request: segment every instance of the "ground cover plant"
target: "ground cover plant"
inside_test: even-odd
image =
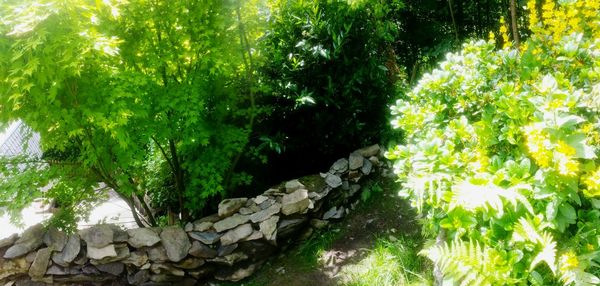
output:
[[[600,222],[600,172],[598,156],[600,141],[600,1],[544,1],[543,5],[537,5],[535,1],[528,1],[531,36],[519,46],[510,43],[506,35],[495,40],[467,42],[461,52],[449,54],[439,67],[423,77],[415,88],[391,108],[395,118],[392,123],[405,132],[406,141],[389,151],[388,157],[395,160],[394,169],[403,185],[402,195],[409,197],[413,205],[424,218],[424,231],[437,236],[440,243],[428,245],[420,252],[435,263],[446,282],[467,285],[592,285],[600,284],[600,246],[598,226]]]

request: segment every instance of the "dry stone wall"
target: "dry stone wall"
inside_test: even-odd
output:
[[[0,285],[202,285],[205,281],[213,279],[235,281],[248,277],[279,249],[293,241],[310,235],[314,229],[326,226],[329,220],[339,219],[346,215],[354,205],[361,190],[359,183],[362,178],[374,172],[381,166],[379,145],[374,145],[356,151],[334,163],[328,172],[289,181],[272,188],[255,198],[233,198],[224,200],[219,204],[218,213],[187,224],[182,228],[178,226],[159,228],[144,228],[124,230],[115,225],[98,225],[69,235],[52,227],[46,228],[41,225],[36,225],[26,230],[21,236],[15,235],[0,241]]]

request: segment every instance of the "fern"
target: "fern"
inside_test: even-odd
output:
[[[532,271],[540,262],[545,262],[554,274],[556,274],[557,267],[556,260],[556,243],[550,233],[545,231],[535,224],[532,220],[521,217],[514,228],[512,240],[514,242],[530,242],[540,247],[542,249],[535,256],[531,262],[529,270]]]
[[[435,245],[421,251],[420,254],[426,256],[437,265],[446,278],[450,278],[455,282],[460,282],[460,285],[501,285],[515,283],[514,279],[510,278],[511,267],[500,253],[494,249],[485,246],[473,241],[467,242],[458,239],[453,241],[449,245],[446,241],[443,245]]]
[[[491,212],[495,212],[499,218],[504,214],[505,201],[513,205],[516,211],[519,202],[525,207],[529,213],[534,214],[533,209],[527,198],[517,191],[524,189],[530,189],[529,185],[518,185],[505,189],[489,183],[485,185],[477,185],[464,181],[452,187],[452,196],[449,206],[449,210],[460,207],[468,211],[472,211],[481,210]]]

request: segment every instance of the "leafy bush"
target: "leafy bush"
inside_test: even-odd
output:
[[[359,146],[379,141],[382,130],[388,130],[388,119],[385,115],[393,93],[393,85],[400,73],[395,63],[395,56],[391,45],[397,30],[397,23],[386,19],[387,13],[399,4],[394,1],[391,5],[381,1],[358,1],[352,5],[345,1],[312,0],[308,1],[281,1],[275,6],[271,24],[262,43],[262,53],[267,62],[262,66],[263,77],[271,92],[267,102],[273,106],[272,116],[263,125],[267,134],[272,137],[283,133],[282,144],[285,148],[284,155],[299,157],[295,162],[309,161],[313,171],[315,161],[327,164],[335,158]]]
[[[600,283],[598,265],[600,261],[600,169],[597,155],[600,141],[600,1],[564,1],[559,6],[548,0],[538,12],[534,1],[529,2],[532,36],[519,47],[507,47],[497,51],[493,40],[466,43],[460,53],[449,54],[439,68],[424,76],[404,101],[399,99],[391,111],[396,117],[391,124],[405,131],[406,141],[388,152],[388,157],[395,160],[394,168],[404,188],[400,193],[410,198],[413,205],[426,219],[425,230],[431,233],[441,232],[445,234],[445,243],[427,247],[421,252],[434,261],[443,272],[445,279],[466,285],[561,284],[589,285]]]

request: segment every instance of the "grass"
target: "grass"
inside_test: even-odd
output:
[[[414,238],[401,236],[400,238],[379,238],[374,249],[370,251],[369,255],[357,263],[349,266],[343,270],[342,276],[344,279],[341,284],[349,286],[394,285],[430,285],[432,280],[429,269],[428,263],[423,257],[418,256],[417,252],[420,247],[420,241],[415,241]]]

